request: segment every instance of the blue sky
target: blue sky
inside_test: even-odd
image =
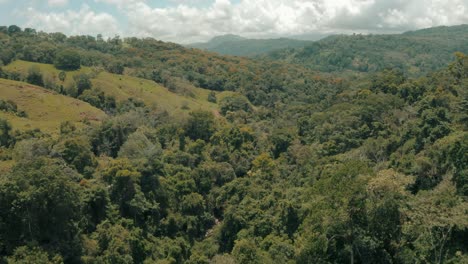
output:
[[[16,24],[22,27],[29,27],[48,32],[62,32],[68,35],[84,34],[95,35],[99,33],[111,37],[115,35],[125,36],[152,37],[163,40],[184,43],[204,41],[221,34],[236,34],[253,38],[283,37],[314,34],[345,33],[390,33],[442,25],[454,25],[468,23],[468,0],[294,0],[118,0],[87,0],[83,1],[63,0],[0,0],[0,25]]]

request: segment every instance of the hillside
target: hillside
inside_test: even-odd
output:
[[[397,35],[333,36],[301,49],[288,49],[276,53],[277,59],[227,56],[148,38],[108,38],[47,33],[11,26],[0,28],[0,158],[0,263],[89,264],[112,263],[182,263],[186,264],[253,263],[386,263],[468,263],[468,55],[450,52],[461,45],[466,27],[437,28]],[[355,68],[365,58],[370,68]],[[352,59],[350,64],[342,64],[341,57]]]
[[[104,112],[91,106],[87,103],[65,96],[50,91],[40,87],[35,86],[22,82],[0,79],[0,100],[12,100],[17,105],[18,109],[26,113],[26,117],[20,117],[12,113],[0,111],[0,118],[4,118],[10,122],[14,128],[24,131],[39,128],[42,132],[57,134],[62,122],[69,121],[78,124],[88,121],[96,123],[103,120],[106,116]]]
[[[413,76],[423,75],[431,71],[442,68],[454,58],[453,54],[457,51],[467,53],[468,49],[466,42],[468,35],[468,24],[454,27],[443,27],[414,31],[401,34],[387,35],[335,35],[313,43],[302,48],[288,49],[272,52],[266,57],[273,59],[302,65],[312,69],[328,72],[354,71],[359,72],[377,72],[387,68],[398,68]]]
[[[244,56],[255,56],[271,52],[277,50],[289,48],[301,48],[311,44],[311,41],[300,40],[284,38],[272,39],[249,39],[233,35],[227,35],[225,36],[219,36],[214,38],[208,42],[204,43],[197,43],[186,45],[189,47],[210,51],[225,55]]]
[[[27,75],[30,68],[37,67],[43,75],[45,80],[52,82],[59,83],[65,87],[72,85],[74,82],[74,77],[83,74],[87,74],[93,77],[91,79],[93,90],[100,90],[109,96],[113,96],[117,102],[122,102],[131,98],[141,100],[147,105],[157,107],[159,110],[166,111],[173,116],[186,115],[191,111],[196,110],[203,110],[216,111],[218,106],[214,103],[210,103],[207,99],[210,91],[198,88],[188,85],[184,86],[185,90],[171,91],[157,83],[148,80],[125,75],[119,75],[106,72],[95,68],[83,67],[80,70],[68,72],[65,79],[62,83],[58,78],[60,70],[55,69],[53,65],[22,61],[18,60],[4,67],[4,71],[18,73],[23,80]],[[218,92],[217,97],[221,99],[225,96],[233,93],[223,92]]]

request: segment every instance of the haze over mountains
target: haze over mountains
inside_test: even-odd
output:
[[[234,35],[225,35],[216,37],[205,43],[196,43],[187,45],[185,46],[210,51],[225,55],[244,56],[254,56],[271,52],[277,50],[288,48],[300,48],[308,45],[312,43],[312,41],[300,40],[286,38],[268,39],[249,39]]]
[[[374,72],[389,68],[399,68],[412,75],[420,75],[444,66],[453,59],[453,53],[457,51],[468,53],[466,42],[468,35],[468,24],[459,26],[445,27],[445,26],[406,32],[399,34],[373,34],[331,35],[315,41],[307,41],[287,38],[271,39],[249,39],[234,35],[227,35],[216,37],[208,42],[188,45],[190,47],[219,53],[224,55],[245,56],[251,57],[260,56],[265,58],[303,65],[311,69],[327,72],[341,72],[346,70],[360,72]]]

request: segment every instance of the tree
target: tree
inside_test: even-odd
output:
[[[135,131],[137,132],[131,134],[126,141],[122,146],[119,151],[119,157],[122,157],[132,159],[148,159],[153,156],[160,155],[162,152],[160,145],[152,143],[144,134],[144,133],[140,131]]]
[[[0,50],[0,62],[3,62],[3,65],[7,65],[8,64],[14,59],[15,55],[15,53],[11,48],[5,47]]]
[[[63,263],[63,258],[58,255],[51,257],[47,252],[42,249],[38,247],[32,247],[23,246],[16,248],[13,255],[7,258],[7,263],[12,264],[33,264],[31,263],[40,264],[59,264]]]
[[[81,66],[81,58],[79,54],[75,51],[71,50],[62,50],[57,53],[55,58],[54,65],[57,69],[68,71],[76,70],[80,68]]]
[[[145,260],[146,254],[144,246],[144,239],[141,230],[137,228],[133,228],[131,224],[127,222],[119,223],[114,224],[108,221],[103,221],[97,228],[96,232],[93,233],[91,243],[96,247],[86,249],[91,252],[84,252],[88,254],[85,258],[91,260],[86,263],[111,263],[122,264],[141,263]]]
[[[236,241],[232,253],[236,260],[238,264],[246,264],[265,263],[265,259],[263,255],[261,253],[258,248],[252,241],[244,239],[243,239]]]
[[[3,119],[0,118],[0,147],[5,146],[9,146],[11,143],[13,139],[10,133],[12,129],[11,125],[10,124],[7,120]]]
[[[415,249],[415,253],[419,259],[425,262],[438,263],[444,263],[447,259],[449,249],[447,246],[451,241],[453,233],[455,229],[464,230],[468,227],[468,219],[465,214],[468,210],[468,203],[460,197],[456,195],[456,189],[450,178],[446,177],[434,190],[428,191],[420,191],[413,200],[409,202],[409,207],[404,211],[409,219],[403,227],[403,231]]]
[[[272,149],[273,154],[274,158],[279,158],[280,154],[286,151],[290,145],[292,141],[292,136],[288,133],[285,131],[277,131],[271,136],[271,140],[273,144]]]
[[[91,147],[88,141],[83,138],[77,137],[69,137],[69,135],[65,139],[55,146],[54,149],[69,165],[76,169],[79,173],[86,174],[86,176],[90,177],[90,174],[96,165],[96,161],[92,152]]]
[[[76,83],[77,92],[77,96],[79,96],[86,90],[88,90],[92,88],[92,84],[90,78],[87,74],[80,74],[73,77]]]
[[[31,84],[39,86],[44,87],[44,83],[43,76],[38,66],[31,66],[28,71],[28,75],[26,79],[27,82]]]
[[[109,73],[118,74],[120,75],[123,74],[125,68],[122,62],[118,61],[112,61],[112,62],[107,65],[106,64],[106,69]]]
[[[11,35],[22,31],[23,30],[19,27],[15,25],[10,25],[8,28],[8,33]]]
[[[220,110],[223,115],[226,115],[227,112],[233,112],[243,110],[241,111],[249,112],[251,111],[251,107],[249,102],[247,98],[245,96],[237,95],[233,95],[235,96],[231,96],[223,98],[220,103]]]
[[[34,242],[60,252],[65,261],[76,261],[80,253],[79,229],[78,224],[81,218],[80,213],[80,200],[77,183],[71,181],[75,176],[55,161],[47,158],[38,157],[31,160],[23,161],[14,167],[11,173],[6,176],[0,183],[0,239],[3,245],[0,254],[10,254],[18,246]]]
[[[127,159],[119,159],[114,161],[110,164],[108,169],[103,172],[103,177],[106,182],[110,183],[110,197],[112,202],[116,205],[119,210],[121,215],[124,217],[130,218],[139,223],[144,223],[146,216],[152,216],[157,215],[158,205],[153,201],[147,199],[141,189],[141,173],[136,170],[129,162]]]
[[[66,72],[64,71],[60,71],[59,75],[58,76],[60,81],[63,82],[65,81],[66,77]]]
[[[207,141],[211,138],[215,130],[215,121],[213,113],[207,111],[203,111],[199,111],[191,112],[188,120],[185,127],[185,131],[187,136],[194,140],[201,139]]]
[[[208,102],[216,103],[217,102],[216,93],[213,91],[211,91],[208,96],[207,101],[208,99]]]
[[[64,135],[69,135],[76,131],[76,127],[72,122],[68,121],[65,121],[60,124],[60,134],[66,136]]]

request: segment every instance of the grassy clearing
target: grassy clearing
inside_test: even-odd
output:
[[[116,75],[105,72],[101,72],[93,81],[94,87],[99,88],[107,94],[115,96],[118,101],[124,100],[131,97],[140,99],[145,102],[146,105],[150,106],[154,105],[169,112],[171,114],[178,115],[201,109],[206,110],[215,110],[218,105],[207,101],[209,91],[207,90],[191,87],[188,93],[191,95],[182,95],[171,92],[166,88],[152,81],[129,76]]]
[[[71,121],[79,125],[84,121],[88,120],[92,122],[98,122],[105,118],[106,114],[102,111],[86,103],[76,99],[61,95],[43,88],[31,85],[26,83],[8,80],[0,79],[0,99],[11,100],[17,104],[19,109],[25,111],[29,117],[22,118],[10,113],[0,112],[0,118],[4,118],[10,121],[14,129],[25,130],[38,128],[47,133],[56,133],[59,129],[60,123],[64,121]]]
[[[211,91],[191,86],[187,88],[185,94],[180,94],[169,91],[166,87],[149,80],[123,75],[111,74],[107,72],[93,68],[83,67],[79,70],[66,72],[66,80],[62,83],[58,78],[60,71],[56,69],[53,65],[28,62],[24,61],[15,61],[4,68],[8,71],[15,71],[21,74],[23,77],[27,75],[29,69],[33,66],[38,67],[43,74],[45,79],[49,79],[58,84],[62,84],[65,87],[73,83],[73,76],[83,73],[92,74],[93,89],[100,89],[107,95],[111,95],[115,97],[117,101],[122,101],[132,97],[142,100],[147,105],[151,107],[154,106],[166,111],[173,116],[186,116],[190,111],[199,110],[206,110],[216,113],[219,105],[215,103],[208,102],[208,95]],[[227,96],[234,94],[234,92],[216,92],[218,101]]]

